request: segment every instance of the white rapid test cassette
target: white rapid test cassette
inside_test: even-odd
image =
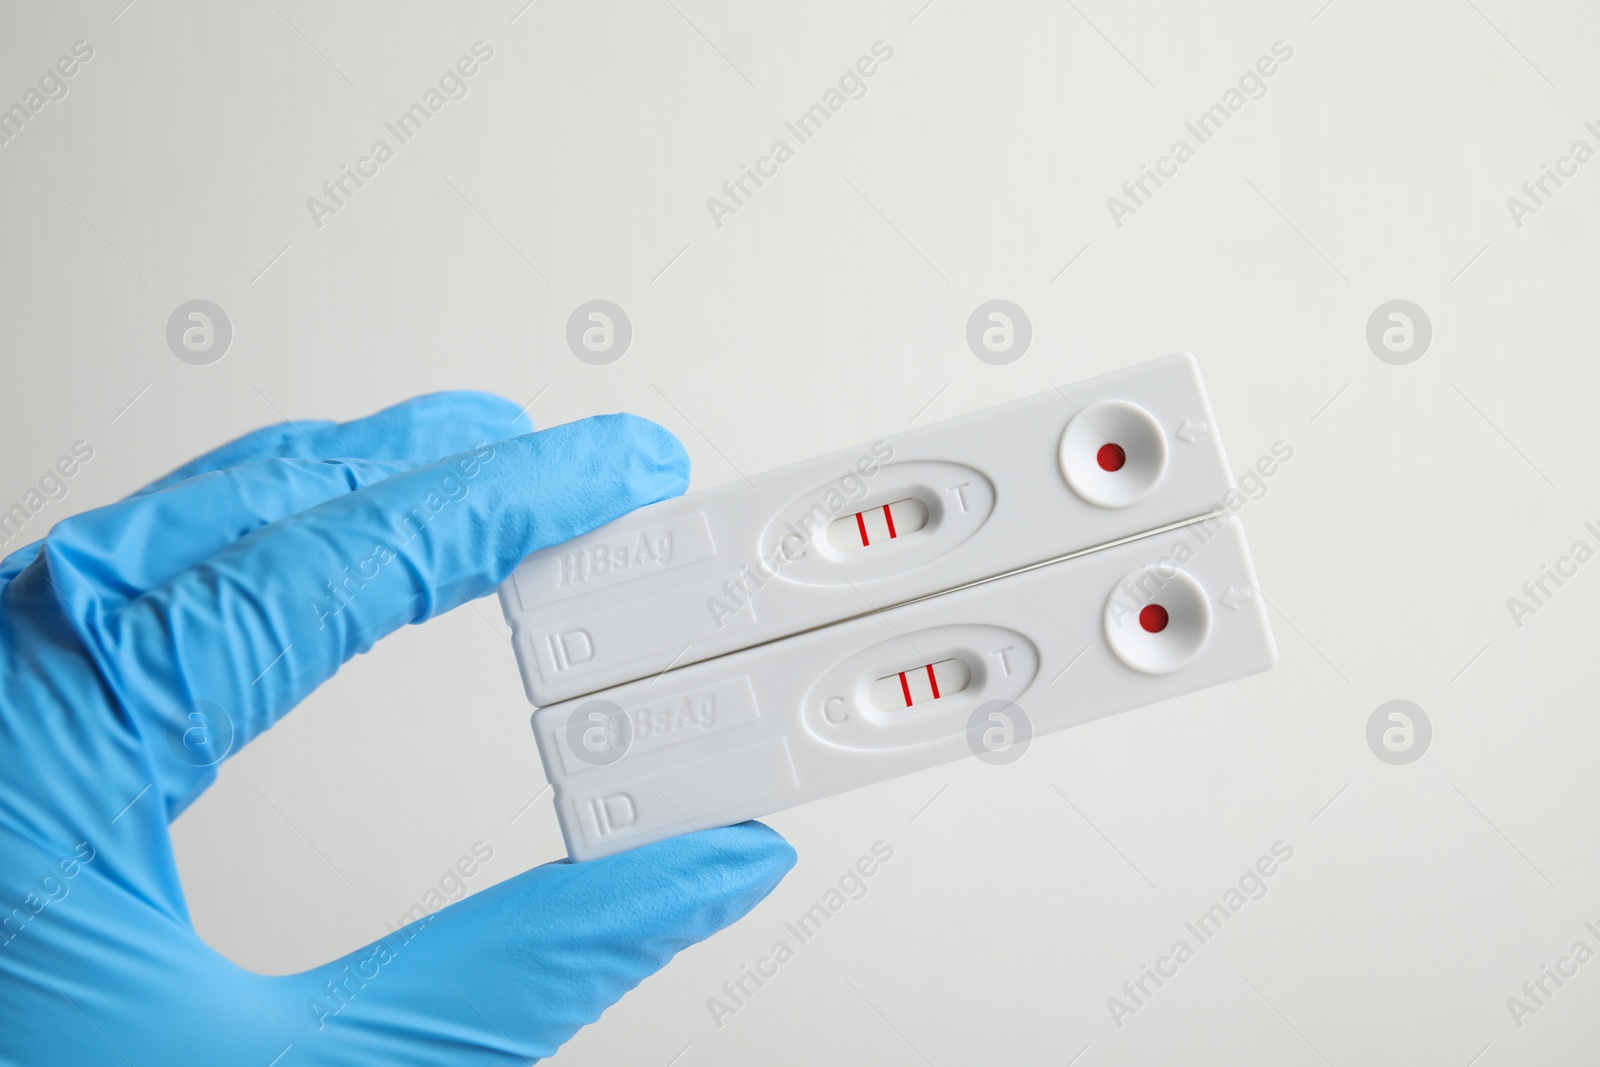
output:
[[[638,510],[584,536],[529,556],[499,590],[534,715],[534,729],[570,856],[583,861],[693,830],[737,822],[976,753],[991,758],[1042,734],[1270,669],[1277,655],[1240,525],[1218,513],[1233,484],[1195,360],[1186,352]]]

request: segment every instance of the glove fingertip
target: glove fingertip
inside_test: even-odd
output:
[[[592,456],[603,457],[608,476],[626,510],[680,495],[687,489],[690,469],[689,455],[674,434],[657,423],[629,412],[587,417],[543,432],[583,441],[585,449]]]
[[[774,829],[754,820],[730,826],[707,830],[688,836],[687,841],[699,841],[730,865],[741,870],[771,878],[774,884],[793,868],[798,858],[794,847]]]
[[[642,861],[655,864],[681,886],[693,886],[693,894],[705,908],[700,917],[705,926],[699,938],[736,921],[767,897],[796,863],[797,853],[785,839],[765,825],[754,821],[731,826],[699,831],[638,849]]]
[[[661,494],[654,499],[664,499],[681,495],[688,488],[691,462],[687,452],[677,437],[669,430],[654,421],[626,413],[622,413],[612,417],[624,421],[632,438],[636,443],[638,464],[649,480],[659,487]]]

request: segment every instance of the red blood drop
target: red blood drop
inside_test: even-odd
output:
[[[1165,629],[1169,621],[1169,614],[1165,608],[1156,604],[1151,604],[1146,606],[1140,611],[1139,620],[1141,627],[1146,631],[1152,633],[1159,633]]]
[[[1097,461],[1102,470],[1113,472],[1120,470],[1126,462],[1126,455],[1124,449],[1115,443],[1109,443],[1102,446],[1097,453]]]

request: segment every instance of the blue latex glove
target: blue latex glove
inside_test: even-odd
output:
[[[216,777],[212,762],[269,728],[350,658],[390,632],[491,592],[523,556],[685,489],[688,462],[677,440],[652,422],[618,414],[501,440],[530,428],[511,402],[478,393],[425,396],[353,424],[295,423],[255,432],[177,471],[127,500],[65,520],[0,566],[0,1060],[7,1064],[247,1065],[512,1064],[547,1055],[676,953],[735,920],[766,895],[794,862],[789,845],[757,823],[699,833],[585,864],[551,863],[474,895],[343,959],[295,976],[267,977],[243,970],[207,947],[191,928],[167,827]]]

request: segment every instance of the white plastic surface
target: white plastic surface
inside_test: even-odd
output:
[[[530,701],[542,706],[661,673],[1207,514],[1217,508],[1233,483],[1195,360],[1184,352],[757,476],[648,506],[574,540],[529,556],[499,590]],[[1110,443],[1121,451],[1120,462],[1101,464],[1098,451]]]
[[[1278,657],[1239,522],[1214,516],[1197,523],[825,627],[538,710],[532,720],[570,856],[586,860],[697,829],[726,825],[973,754],[1014,751],[985,739],[1016,742],[1267,670]],[[907,681],[898,706],[885,682]],[[933,697],[933,686],[944,679],[961,682]]]

